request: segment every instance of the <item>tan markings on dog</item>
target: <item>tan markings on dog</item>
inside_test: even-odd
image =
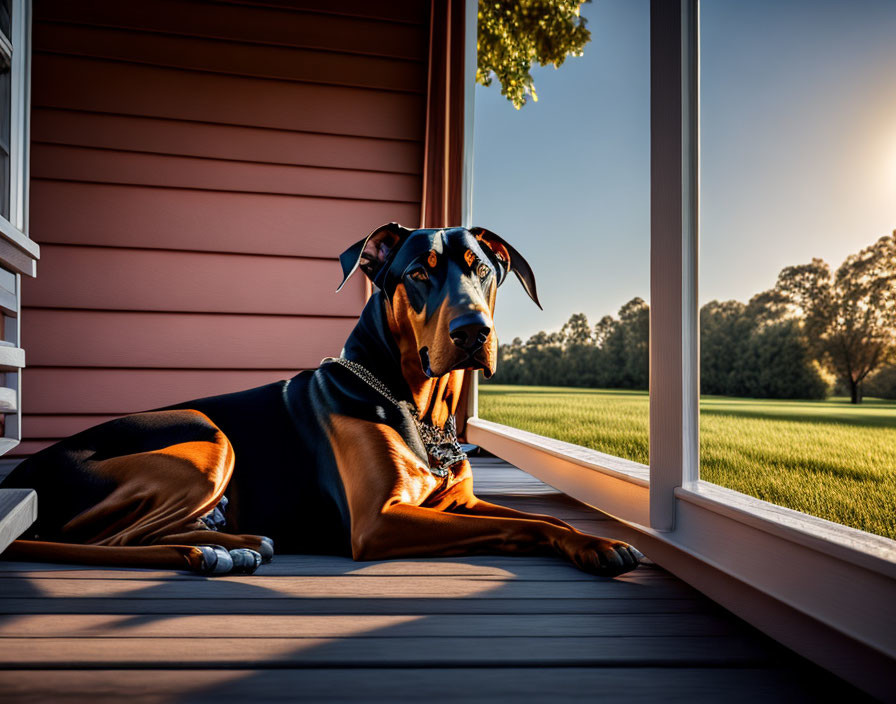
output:
[[[437,374],[442,370],[446,370],[463,361],[465,356],[452,341],[448,332],[452,312],[447,302],[442,302],[427,323],[427,311],[415,312],[409,303],[404,285],[399,283],[390,302],[387,298],[385,306],[388,326],[399,348],[402,373],[410,388],[421,418],[431,417],[448,418],[438,403],[453,398],[453,405],[449,404],[450,413],[454,413],[463,378],[463,370],[456,370],[443,374],[451,378],[444,387],[444,395],[438,388],[439,377],[426,377],[421,366],[419,350],[424,346],[428,349],[431,367]],[[495,370],[497,359],[497,338],[493,328],[479,356],[492,374]],[[493,280],[488,293],[487,310],[484,305],[481,311],[492,318],[495,304],[497,287]],[[435,409],[435,417],[430,414]]]
[[[439,484],[439,480],[430,473],[425,463],[413,453],[396,430],[389,426],[340,415],[333,415],[330,419],[329,438],[344,487],[351,517],[353,553],[356,553],[356,546],[363,542],[381,514],[394,504],[421,505]]]
[[[471,250],[467,249],[464,254],[464,259],[468,266],[472,267],[475,260],[476,260],[476,256]]]
[[[212,509],[221,498],[233,472],[234,454],[230,442],[222,432],[216,429],[213,440],[184,442],[157,450],[86,462],[87,468],[99,477],[113,480],[118,485],[105,499],[72,519],[63,529],[63,533],[75,533],[87,537],[83,542],[95,545],[144,545],[153,543],[170,534],[198,528],[197,519]],[[215,427],[204,414],[190,410],[167,412],[186,415],[187,422],[196,422],[196,416],[209,425]]]
[[[442,319],[448,314],[447,306],[443,303],[427,325],[424,311],[416,314],[408,303],[403,285],[399,285],[391,302],[386,303],[387,321],[400,352],[402,373],[410,389],[421,419],[428,419],[442,427],[449,414],[455,413],[463,380],[464,370],[455,370],[431,379],[423,373],[419,353],[420,348],[426,346],[429,350],[431,365],[435,368],[449,368],[459,361],[461,356],[447,334],[448,323]]]
[[[499,516],[477,516],[470,511],[477,501],[472,494],[468,462],[456,464],[458,474],[439,481],[428,472],[422,462],[405,445],[400,435],[391,427],[335,414],[331,419],[329,436],[345,491],[350,513],[352,555],[356,560],[385,559],[419,555],[456,555],[495,552],[529,554],[548,551],[557,539],[549,533],[560,531],[557,527],[534,520],[509,519]]]
[[[433,249],[429,253],[427,260],[427,263],[430,268],[435,268],[437,264],[438,259],[437,254]]]
[[[489,377],[496,372],[498,351],[498,341],[496,332],[493,325],[479,355],[479,357],[489,371]],[[491,319],[493,319],[496,301],[497,285],[493,277],[487,294],[488,298],[488,308]]]
[[[435,426],[443,428],[449,416],[456,413],[465,374],[465,370],[456,370],[431,381],[436,382],[430,385],[431,395],[425,407],[428,412],[424,417],[428,417]]]
[[[473,475],[470,463],[465,460],[451,468],[451,474],[448,481],[443,482],[435,488],[421,505],[425,507],[441,511],[451,511],[463,506],[473,505],[478,500],[473,493]]]
[[[481,232],[474,236],[479,242],[486,246],[500,259],[505,262],[510,262],[510,257],[509,250],[504,245],[499,242],[484,238],[484,233]]]
[[[152,567],[166,569],[184,569],[196,571],[201,570],[202,560],[202,553],[199,547],[188,545],[161,545],[116,547],[57,543],[44,541],[16,540],[3,552],[6,559],[22,559],[46,562],[139,567]]]

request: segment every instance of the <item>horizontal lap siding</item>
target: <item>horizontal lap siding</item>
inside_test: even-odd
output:
[[[310,259],[288,256],[278,257],[250,255],[44,244],[41,253],[41,274],[28,289],[28,306],[43,308],[170,312],[264,314],[306,316],[356,317],[359,300],[365,295],[362,277],[352,277],[337,296],[335,291],[340,279],[339,270],[331,259]],[[93,266],[102,272],[103,276],[84,276]],[[59,289],[65,290],[65,298],[59,296]]]
[[[43,247],[40,277],[24,283],[23,339],[28,347],[21,455],[116,415],[271,382],[317,365],[322,357],[338,353],[364,302],[365,286],[356,279],[335,295],[341,276],[337,255],[379,223],[394,220],[415,226],[420,212],[428,31],[425,3],[299,0],[196,2],[182,0],[124,3],[108,0],[83,4],[45,0],[35,5],[32,93],[31,233]]]
[[[416,222],[420,212],[418,204],[330,199],[310,197],[48,181],[34,178],[31,184],[31,235],[41,243],[56,243],[131,247],[327,258],[335,262],[338,254],[377,225],[393,220],[407,224]]]

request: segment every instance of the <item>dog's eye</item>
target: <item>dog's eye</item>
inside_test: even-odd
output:
[[[487,264],[481,262],[477,269],[477,273],[480,279],[485,279],[491,272],[491,271]]]
[[[420,282],[427,281],[429,277],[428,273],[422,268],[417,268],[410,272],[409,276],[413,279]]]

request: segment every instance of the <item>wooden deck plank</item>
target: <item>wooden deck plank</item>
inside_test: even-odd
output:
[[[269,577],[292,576],[395,577],[421,577],[426,576],[506,579],[519,581],[538,580],[593,582],[594,578],[561,559],[511,558],[507,562],[425,561],[406,561],[363,563],[343,559],[304,561],[303,556],[285,555],[275,557],[273,562],[262,567],[259,576]],[[41,565],[36,569],[24,562],[0,563],[0,580],[18,578],[39,579],[139,579],[208,582],[209,578],[200,575],[164,570],[139,569],[91,568],[75,565]],[[642,567],[636,571],[622,576],[617,580],[628,583],[676,582],[674,577],[661,570]]]
[[[146,637],[207,638],[235,637],[256,638],[298,638],[347,637],[355,635],[395,638],[418,637],[460,637],[486,634],[491,637],[634,637],[717,636],[748,632],[747,628],[719,614],[628,614],[622,615],[592,614],[531,614],[522,619],[517,615],[500,614],[370,615],[230,615],[225,619],[210,615],[184,615],[161,618],[143,618],[121,615],[52,615],[0,616],[0,638],[80,638],[96,636],[133,639]],[[0,661],[4,657],[0,645]]]
[[[524,702],[580,703],[587,700],[606,702],[684,704],[752,704],[756,702],[797,704],[820,701],[817,688],[787,669],[663,668],[526,668],[424,669],[395,669],[209,670],[0,671],[0,680],[5,702],[57,701],[61,692],[75,693],[89,701],[168,702],[225,702],[290,701],[311,702],[334,701],[399,702],[456,702],[492,704],[503,701]]]
[[[223,637],[217,638],[143,637],[132,639],[103,637],[75,638],[3,638],[0,668],[59,667],[67,669],[116,666],[131,668],[145,666],[168,669],[230,667],[336,667],[341,666],[464,667],[535,665],[604,667],[626,665],[701,666],[770,664],[770,651],[754,639],[736,636],[610,637],[594,636],[544,638],[542,647],[533,647],[532,637],[494,637],[482,635],[432,638],[428,637],[391,638],[357,634],[346,638],[311,638]]]
[[[229,577],[205,580],[184,581],[139,579],[135,574],[135,579],[78,579],[12,580],[3,583],[4,598],[41,596],[45,598],[109,598],[135,596],[146,599],[275,598],[355,598],[363,599],[404,598],[410,601],[435,595],[449,596],[453,598],[474,597],[485,599],[524,598],[546,598],[557,600],[581,598],[685,598],[697,596],[697,592],[681,582],[667,581],[660,586],[621,580],[564,581],[555,579],[521,581],[487,577],[411,576],[390,578],[361,576],[287,577]]]
[[[138,615],[215,614],[225,617],[241,614],[511,614],[523,617],[533,614],[639,614],[662,613],[703,613],[712,606],[705,598],[661,599],[648,598],[640,599],[613,598],[609,599],[493,599],[429,597],[411,599],[399,598],[365,599],[334,598],[178,599],[132,598],[48,598],[35,596],[26,598],[0,598],[0,614],[123,614]]]

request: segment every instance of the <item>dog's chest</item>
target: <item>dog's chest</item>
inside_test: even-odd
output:
[[[419,462],[404,462],[397,469],[393,493],[401,502],[416,505],[420,505],[438,488],[442,481],[431,473],[424,463]]]

